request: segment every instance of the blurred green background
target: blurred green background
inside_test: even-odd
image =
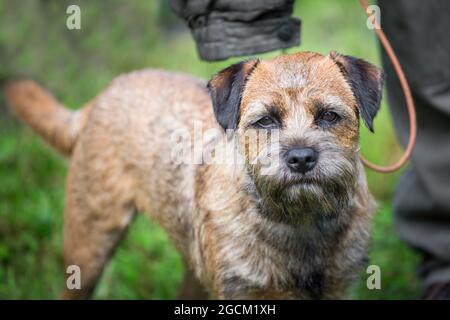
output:
[[[171,11],[166,1],[144,0],[118,1],[0,0],[0,87],[12,76],[26,76],[34,78],[47,87],[65,104],[77,109],[94,96],[119,74],[142,68],[159,68],[186,72],[205,79],[237,59],[214,63],[201,62],[198,58],[193,41],[186,27]],[[0,299],[56,299],[65,284],[61,253],[62,235],[62,219],[66,162],[10,114],[0,92]],[[183,268],[180,258],[161,229],[144,217],[139,217],[132,226],[114,258],[105,271],[94,298],[155,299],[175,298],[182,278]],[[420,287],[414,271],[419,258],[399,240],[393,227],[391,201],[399,174],[383,175],[367,171],[371,190],[379,203],[379,211],[375,219],[370,257],[372,263],[380,266],[382,274],[382,290],[368,290],[366,286],[367,273],[362,272],[359,281],[351,291],[351,299],[407,299],[420,297]],[[365,15],[357,1],[296,0],[295,15],[302,18],[302,45],[286,51],[310,50],[326,54],[332,50],[361,57],[380,65],[379,50],[373,31],[367,29]],[[395,138],[385,101],[382,110],[375,123],[375,136],[363,128],[361,136],[362,151],[370,159],[378,163],[393,162],[401,152]],[[81,30],[66,30],[66,7],[71,4],[78,4],[81,8]],[[260,56],[266,58],[282,53],[278,51]]]

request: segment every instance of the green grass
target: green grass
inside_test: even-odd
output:
[[[162,8],[159,1],[27,1],[23,2],[0,0],[0,79],[6,75],[22,75],[31,76],[47,86],[66,104],[73,108],[80,107],[104,87],[118,74],[140,68],[153,67],[186,72],[206,79],[221,68],[238,59],[215,63],[199,61],[192,38],[173,16]],[[66,162],[9,114],[0,95],[0,299],[24,298],[28,299],[57,298],[64,284],[64,273],[61,256],[62,222]],[[183,270],[180,258],[162,230],[157,225],[140,216],[131,227],[125,240],[105,272],[96,292],[95,298],[163,299],[176,297]],[[379,299],[418,298],[419,284],[414,272],[418,257],[400,242],[393,228],[391,202],[398,174],[386,175],[368,172],[370,188],[379,202],[380,209],[375,219],[371,252],[371,263],[382,267],[382,290],[368,290],[365,285],[367,276],[364,271],[352,291],[352,298]],[[365,17],[356,1],[323,1],[303,0],[296,3],[295,14],[303,20],[302,46],[287,51],[310,50],[324,53],[333,50],[362,57],[379,64],[378,51],[374,35],[365,26]],[[386,104],[383,102],[382,111],[376,121],[374,135],[363,129],[361,136],[362,151],[370,159],[379,163],[387,163],[397,159],[400,150],[394,136]],[[82,11],[82,31],[69,31],[65,29],[65,8],[72,3],[80,4]],[[281,52],[274,52],[260,57],[271,57]]]

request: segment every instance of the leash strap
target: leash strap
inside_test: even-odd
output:
[[[375,18],[372,22],[377,36],[392,63],[401,85],[402,90],[405,98],[409,119],[409,140],[405,151],[396,163],[386,166],[382,166],[374,164],[369,161],[360,154],[360,157],[365,166],[377,172],[384,173],[391,173],[398,170],[407,162],[411,155],[415,144],[417,131],[416,120],[416,115],[413,98],[407,81],[397,57],[392,48],[390,43]],[[366,0],[358,0],[370,19],[371,14],[368,8],[368,4]]]

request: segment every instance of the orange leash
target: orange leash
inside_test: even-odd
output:
[[[389,42],[377,21],[373,19],[372,23],[374,27],[376,34],[387,54],[392,63],[401,85],[404,95],[409,117],[409,126],[410,128],[408,145],[403,154],[397,162],[391,165],[385,166],[381,166],[371,163],[361,155],[361,159],[365,166],[375,171],[382,173],[390,173],[399,169],[407,162],[411,155],[415,144],[417,131],[416,122],[416,116],[413,98],[406,78],[400,64]],[[371,15],[368,11],[368,4],[366,0],[359,0],[361,5],[370,19]]]

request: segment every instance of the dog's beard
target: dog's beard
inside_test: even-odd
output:
[[[269,162],[262,163],[258,161],[254,164],[247,164],[247,188],[254,196],[260,208],[261,213],[273,220],[295,224],[300,224],[310,221],[315,221],[334,218],[347,207],[356,189],[357,173],[357,154],[347,154],[336,145],[330,143],[321,145],[319,161],[314,169],[304,174],[293,174],[281,159],[274,158]],[[278,151],[271,154],[279,155]]]

